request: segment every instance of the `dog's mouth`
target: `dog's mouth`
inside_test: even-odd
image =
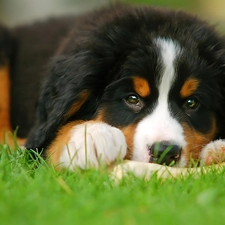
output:
[[[181,147],[175,144],[171,144],[171,143],[167,141],[163,141],[161,142],[157,142],[151,145],[148,145],[148,149],[149,155],[150,156],[149,161],[151,163],[155,163],[170,166],[172,166],[179,162],[179,161],[181,157]]]

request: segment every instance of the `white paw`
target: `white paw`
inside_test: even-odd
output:
[[[220,139],[211,142],[204,147],[201,152],[200,157],[201,163],[204,165],[210,165],[220,163],[225,161],[225,140]]]
[[[67,145],[63,149],[59,161],[60,165],[73,170],[75,167],[79,167],[83,169],[92,167],[97,168],[100,164],[107,165],[119,159],[123,159],[126,155],[127,147],[125,137],[121,130],[120,130],[105,123],[89,121],[79,125],[73,127],[70,136],[70,140]]]

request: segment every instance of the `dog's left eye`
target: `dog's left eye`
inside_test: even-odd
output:
[[[128,105],[130,109],[131,108],[135,113],[139,113],[143,107],[144,106],[143,102],[138,95],[134,94],[132,94],[128,96],[123,100],[125,100],[127,107]]]
[[[190,110],[194,110],[198,108],[199,107],[199,103],[197,99],[195,98],[188,98],[185,103],[184,105],[185,109]]]

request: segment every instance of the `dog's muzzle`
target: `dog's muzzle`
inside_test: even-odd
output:
[[[166,164],[167,166],[172,165],[173,165],[178,161],[179,161],[181,154],[181,147],[175,144],[172,144],[172,142],[166,141],[162,141],[160,142],[156,142],[154,143],[150,146],[148,146],[149,154],[150,154],[150,158],[149,162],[153,163],[162,164]]]

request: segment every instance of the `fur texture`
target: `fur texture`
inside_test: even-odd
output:
[[[91,166],[97,167],[101,163],[109,163],[119,158],[125,158],[143,162],[174,163],[178,166],[188,166],[193,159],[197,163],[201,158],[202,148],[212,141],[225,138],[224,122],[225,86],[225,41],[211,26],[195,17],[183,12],[147,7],[137,7],[117,5],[82,16],[59,19],[24,27],[16,28],[11,32],[21,42],[17,56],[17,67],[13,70],[15,74],[11,75],[11,122],[13,130],[19,124],[18,136],[25,137],[29,133],[25,147],[43,153],[44,157],[49,157],[55,165],[60,165],[85,168]],[[38,98],[36,116],[34,116],[36,99]],[[208,152],[204,150],[204,161]],[[167,157],[163,156],[168,149]]]

